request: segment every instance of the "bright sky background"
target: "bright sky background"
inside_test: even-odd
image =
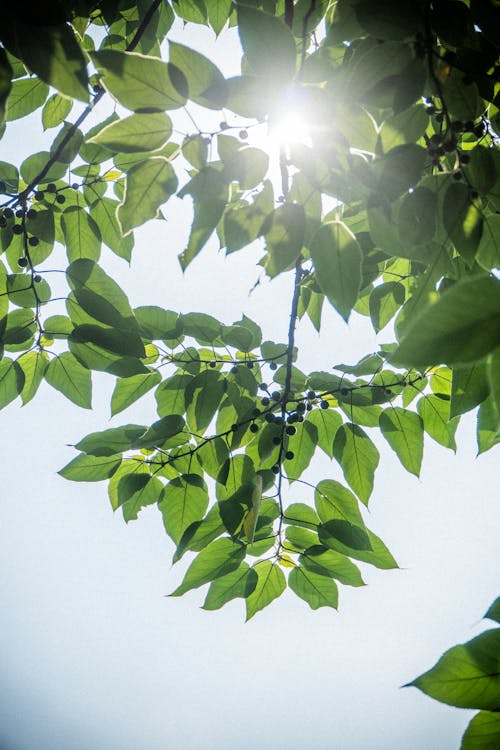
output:
[[[500,507],[498,500],[497,453],[475,458],[474,419],[464,419],[458,433],[458,456],[428,441],[421,480],[408,475],[384,445],[370,508],[369,526],[385,540],[403,569],[391,573],[364,568],[367,588],[341,588],[340,612],[324,609],[314,612],[289,592],[245,625],[243,604],[239,599],[215,613],[202,612],[203,590],[176,599],[165,598],[182,576],[183,568],[170,568],[173,546],[164,534],[158,510],[149,507],[127,526],[109,507],[105,483],[85,484],[67,482],[55,473],[76,454],[68,446],[89,432],[125,422],[150,422],[156,417],[147,398],[109,423],[109,404],[114,378],[94,376],[94,412],[79,410],[46,384],[27,408],[12,403],[1,414],[4,443],[0,521],[0,750],[199,750],[299,750],[310,745],[317,750],[421,750],[425,747],[455,749],[472,712],[449,708],[401,686],[431,666],[447,647],[469,638],[488,625],[478,621],[498,592]],[[251,297],[247,291],[259,277],[255,265],[259,249],[244,250],[225,259],[213,241],[182,277],[176,256],[185,242],[190,216],[189,200],[173,199],[167,207],[167,222],[155,222],[138,232],[131,270],[105,250],[102,264],[120,277],[133,305],[155,304],[181,311],[200,310],[232,323],[244,312],[262,324],[267,338],[285,340],[292,279],[263,280]],[[303,369],[328,368],[338,361],[354,361],[377,345],[369,326],[356,315],[347,327],[332,310],[326,311],[321,338],[305,321],[297,333]],[[32,151],[39,123],[15,122],[0,145],[0,159],[16,162]],[[222,40],[204,49],[225,71],[238,62],[234,48]],[[342,478],[337,463],[321,462],[315,478]],[[202,33],[189,27],[176,38],[199,49]]]

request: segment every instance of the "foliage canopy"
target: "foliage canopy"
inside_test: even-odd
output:
[[[487,451],[500,441],[500,199],[498,7],[494,0],[378,0],[263,0],[73,1],[4,8],[0,37],[0,131],[27,115],[41,116],[43,129],[57,129],[50,150],[29,155],[19,166],[0,161],[0,341],[0,405],[33,399],[42,379],[82,408],[90,408],[93,370],[117,377],[110,408],[113,416],[153,391],[159,418],[151,425],[126,424],[86,436],[75,445],[78,455],[59,473],[72,481],[107,481],[110,502],[130,522],[147,505],[156,504],[178,561],[188,552],[193,558],[173,597],[208,583],[204,609],[217,609],[236,597],[245,599],[247,620],[289,588],[313,609],[338,606],[338,585],[363,586],[359,562],[386,569],[398,566],[383,541],[367,528],[362,511],[371,495],[380,453],[369,434],[378,430],[408,472],[419,476],[425,435],[453,451],[459,417],[476,408],[478,452]],[[132,307],[124,291],[103,267],[102,244],[127,262],[131,258],[135,228],[155,218],[172,195],[193,200],[193,225],[179,264],[186,270],[214,233],[228,255],[259,241],[264,251],[260,264],[271,279],[285,273],[293,277],[287,341],[269,341],[257,323],[244,316],[230,326],[200,311],[182,314],[155,306]],[[435,668],[412,683],[440,701],[481,709],[464,736],[462,749],[499,747],[498,628],[446,653]],[[396,341],[352,364],[334,364],[332,371],[304,372],[297,367],[296,326],[306,316],[319,332],[325,302],[346,321],[354,314],[369,317],[376,333],[392,324]],[[219,35],[227,24],[237,27],[243,53],[240,74],[228,78],[201,52],[168,39],[173,23],[205,24]],[[278,187],[270,171],[268,154],[248,138],[253,129],[276,122],[291,102],[308,117],[308,138],[280,146]],[[195,126],[180,142],[173,136],[177,109],[220,112],[221,125],[209,132]],[[58,242],[67,254],[65,308],[54,298],[49,283],[49,260]],[[319,450],[339,465],[343,479],[315,479],[309,468]],[[105,96],[117,102],[113,114],[89,129],[88,118]],[[304,487],[304,502],[287,502],[287,487],[295,481]],[[497,600],[486,615],[499,622]]]

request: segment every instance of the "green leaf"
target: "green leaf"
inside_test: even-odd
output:
[[[108,429],[103,431],[91,433],[77,443],[74,448],[91,455],[98,456],[108,456],[117,454],[128,450],[135,446],[140,437],[147,431],[144,425],[127,424],[119,427]]]
[[[399,407],[390,407],[381,414],[379,420],[380,430],[390,446],[395,452],[405,469],[418,477],[420,472],[423,454],[423,431],[422,418],[417,414]]]
[[[488,609],[483,617],[486,618],[491,619],[499,623],[500,623],[500,597],[497,598]]]
[[[117,353],[124,353],[141,358],[145,356],[144,346],[139,335],[139,329],[126,295],[115,281],[90,259],[78,259],[70,264],[66,272],[66,276],[78,302],[86,313],[106,325],[113,327],[115,336],[118,341],[118,334],[125,334],[127,338],[127,346],[125,350],[117,349]],[[92,327],[83,325],[78,329],[89,329]]]
[[[43,378],[49,359],[47,353],[42,350],[32,350],[20,356],[17,361],[18,364],[21,368],[24,375],[24,384],[21,393],[21,398],[24,406],[34,397]]]
[[[393,364],[419,368],[429,365],[445,363],[449,365],[467,363],[480,359],[500,343],[500,280],[491,277],[475,276],[455,283],[437,299],[435,303],[426,307],[409,326],[404,337],[390,359]]]
[[[91,408],[91,398],[92,390],[91,375],[88,369],[82,366],[75,356],[70,352],[65,352],[53,359],[49,364],[44,374],[45,380],[53,387],[59,391],[67,398],[77,405],[89,409]]]
[[[493,399],[497,413],[497,425],[500,430],[500,347],[499,347],[489,355],[487,362],[487,372],[489,387],[492,399]]]
[[[218,36],[224,27],[232,11],[232,0],[205,0],[205,3],[208,14],[208,20],[216,35]]]
[[[352,550],[360,550],[362,551],[371,550],[371,545],[367,531],[359,526],[341,519],[333,519],[319,526],[318,531],[319,541],[325,546],[335,550],[338,542]]]
[[[324,410],[324,409],[313,409],[307,416],[307,421],[315,425],[317,429],[317,445],[331,458],[333,458],[333,440],[338,429],[342,423],[342,419],[338,411],[331,409]]]
[[[269,560],[255,563],[254,569],[257,574],[258,578],[255,588],[252,592],[246,599],[246,622],[250,619],[259,611],[268,606],[271,602],[282,594],[286,587],[286,582],[285,577],[280,567]]]
[[[331,549],[327,549],[321,545],[317,545],[308,549],[300,557],[300,562],[303,567],[312,572],[322,576],[333,578],[346,585],[357,587],[365,585],[358,568],[348,557]]]
[[[361,283],[361,273],[362,253],[355,237],[346,225],[338,220],[320,228],[313,239],[310,249],[311,255],[314,265],[316,279],[321,289],[331,303],[346,322],[357,299]]]
[[[117,490],[118,492],[118,505],[122,507],[123,516],[126,522],[137,519],[139,511],[144,507],[156,503],[160,497],[163,486],[160,480],[146,473],[129,474],[120,479]]]
[[[170,64],[180,72],[182,82],[179,93],[183,94],[200,106],[212,109],[219,110],[225,105],[227,96],[225,79],[217,67],[206,57],[192,49],[178,43],[170,42],[169,46]]]
[[[31,113],[44,104],[49,92],[49,86],[37,77],[32,77],[13,81],[11,91],[7,100],[7,121],[11,121],[22,118]]]
[[[347,423],[338,428],[333,445],[333,452],[335,459],[339,462],[347,482],[362,501],[367,504],[373,488],[374,474],[379,462],[379,452],[366,433],[358,425]]]
[[[155,57],[149,57],[138,53],[113,50],[102,50],[98,52],[91,52],[90,55],[99,73],[103,76],[102,80],[105,87],[118,102],[130,110],[139,111],[161,112],[165,110],[175,109],[184,106],[186,102],[186,96],[179,93],[179,74],[177,69]]]
[[[500,745],[500,714],[489,712],[481,712],[473,717],[463,735],[460,750],[496,750]]]
[[[150,340],[161,339],[177,339],[183,334],[182,317],[177,313],[169,310],[165,310],[157,306],[142,306],[134,309],[135,316],[140,328],[142,336]]]
[[[255,569],[249,567],[247,563],[243,562],[237,569],[212,582],[210,586],[202,608],[206,610],[215,610],[220,608],[228,602],[236,598],[247,598],[255,589],[258,581],[258,577]]]
[[[495,445],[500,442],[500,432],[498,428],[498,415],[496,405],[492,397],[488,397],[485,401],[482,402],[479,408],[477,420],[477,433],[478,453],[480,454],[490,449]]]
[[[96,143],[114,152],[130,153],[154,151],[162,147],[168,140],[172,132],[172,123],[169,117],[163,112],[157,113],[138,113],[112,123],[108,125],[87,141],[91,143]]]
[[[177,546],[186,530],[192,523],[202,520],[208,506],[208,493],[206,485],[202,478],[196,474],[188,474],[175,478],[164,487],[159,502],[159,509],[162,513],[164,526],[167,533]]]
[[[70,206],[62,212],[61,221],[61,228],[63,233],[68,259],[70,263],[81,258],[85,258],[95,261],[99,260],[101,244],[101,234],[99,228],[91,215],[82,208],[78,206]]]
[[[267,254],[265,261],[265,267],[269,276],[273,277],[286,270],[295,263],[303,245],[305,229],[305,215],[303,207],[297,204],[286,203],[276,209],[272,213],[266,220],[261,230],[265,237]]]
[[[285,82],[292,80],[296,70],[296,50],[295,41],[291,32],[281,19],[257,9],[241,5],[237,9],[238,17],[238,30],[245,57],[252,72],[258,75],[272,77],[274,81]]]
[[[5,358],[0,361],[0,408],[2,408],[15,399],[22,391],[24,384],[25,377],[23,371],[18,363],[10,359]]]
[[[152,448],[159,447],[169,439],[183,432],[185,424],[183,418],[179,415],[172,414],[164,417],[152,424],[149,428],[136,442],[134,447],[147,448]]]
[[[59,94],[53,94],[46,102],[42,111],[42,122],[44,130],[58,126],[64,121],[72,109],[73,103],[71,100]]]
[[[116,471],[120,465],[122,460],[121,455],[117,456],[94,456],[81,453],[58,472],[61,476],[68,480],[89,482],[94,481],[100,481],[111,477]]]
[[[134,243],[134,237],[130,234],[123,238],[122,236],[116,215],[116,213],[119,203],[111,198],[104,197],[99,199],[92,207],[92,217],[98,226],[103,241],[115,254],[126,260],[130,260]]]
[[[489,388],[487,378],[485,363],[480,361],[471,365],[465,366],[453,366],[450,408],[450,418],[463,414],[472,409],[486,399],[489,394]]]
[[[196,556],[187,571],[182,582],[169,596],[180,596],[190,590],[228,574],[239,567],[245,556],[245,547],[228,538],[222,538],[212,542]]]
[[[377,333],[387,325],[405,301],[405,287],[399,282],[386,282],[375,287],[370,294],[369,303],[370,316],[375,330]]]
[[[167,201],[177,188],[178,181],[172,166],[166,157],[157,156],[143,161],[131,167],[128,173],[124,201],[117,209],[117,217],[123,235],[127,235],[132,229],[157,216],[160,206]]]
[[[316,530],[316,529],[320,522],[320,520],[314,509],[303,503],[292,503],[286,508],[284,516],[286,522],[295,526]]]
[[[450,402],[446,399],[441,398],[437,395],[431,394],[420,399],[417,405],[418,412],[422,419],[424,430],[437,442],[445,447],[456,451],[455,433],[458,425],[459,418],[457,417],[450,419]]]
[[[186,389],[186,399],[188,403],[187,414],[187,420],[188,424],[193,431],[199,433],[203,433],[209,425],[219,407],[220,402],[225,392],[225,382],[217,371],[213,370],[205,370],[190,381]]]
[[[155,371],[145,374],[140,374],[126,378],[121,378],[117,380],[111,399],[111,415],[113,416],[122,411],[144,395],[156,385],[161,382],[161,377],[160,373]]]
[[[455,646],[445,652],[433,668],[409,683],[436,700],[451,705],[464,708],[473,708],[490,711],[500,711],[500,628],[484,632],[466,643]]]
[[[317,486],[315,490],[315,505],[320,521],[325,523],[335,519],[343,520],[363,528],[364,530],[364,524],[356,497],[345,487],[335,480],[322,480]]]
[[[500,214],[487,214],[483,218],[483,225],[481,238],[477,249],[476,258],[478,264],[487,270],[496,269],[500,269]]]
[[[469,186],[459,183],[452,183],[448,188],[444,197],[442,210],[443,214],[442,218],[444,226],[451,240],[460,254],[471,265],[473,261],[481,239],[483,229],[482,212],[471,197]]]
[[[288,586],[314,610],[326,606],[338,609],[338,588],[334,581],[331,579],[308,570],[302,566],[299,565],[290,572],[288,579]]]
[[[98,325],[77,325],[68,338],[69,349],[88,370],[98,370],[122,377],[127,377],[142,373],[149,373],[148,368],[136,357],[122,354],[127,350],[127,342],[133,343],[133,335],[129,332],[116,330]]]
[[[297,425],[297,432],[289,438],[287,450],[291,451],[295,456],[291,459],[286,459],[284,463],[284,468],[290,481],[299,478],[310,463],[315,451],[318,441],[318,430],[312,422],[306,421]]]
[[[64,23],[54,25],[32,25],[24,24],[18,29],[17,42],[19,46],[20,56],[27,67],[43,80],[67,96],[87,102],[89,98],[88,85],[88,80],[85,57],[70,26]]]
[[[415,144],[403,144],[393,148],[374,163],[374,171],[378,178],[378,189],[383,196],[393,200],[404,194],[418,183],[428,160],[428,156],[425,149]]]
[[[203,520],[195,522],[188,527],[184,533],[180,541],[173,558],[174,563],[181,559],[184,554],[187,550],[198,551],[204,548],[217,537],[223,534],[226,530],[220,516],[218,505],[213,505]]]
[[[178,196],[182,198],[190,194],[193,200],[194,216],[187,248],[180,254],[179,259],[182,269],[186,269],[208,240],[217,226],[223,214],[229,195],[228,185],[217,170],[208,165],[202,169],[179,191]]]

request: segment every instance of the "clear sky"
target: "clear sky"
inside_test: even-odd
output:
[[[421,480],[408,475],[384,446],[370,510],[369,526],[385,540],[402,568],[398,571],[364,570],[367,588],[341,588],[340,610],[310,611],[303,601],[288,593],[245,625],[241,600],[212,614],[199,609],[204,594],[198,590],[178,599],[165,598],[184,572],[171,566],[173,547],[165,535],[157,509],[149,508],[127,526],[108,504],[105,483],[81,484],[67,482],[55,474],[75,453],[67,446],[91,431],[115,424],[154,420],[152,403],[146,399],[109,422],[109,401],[114,379],[95,376],[94,412],[84,412],[45,385],[27,408],[14,403],[1,412],[3,443],[0,524],[0,750],[199,750],[298,750],[308,745],[318,750],[411,750],[456,748],[471,713],[443,706],[402,685],[431,666],[447,647],[471,637],[487,625],[477,622],[498,592],[500,507],[498,500],[497,453],[487,454],[476,460],[472,418],[464,419],[458,433],[458,456],[428,441]],[[287,330],[291,279],[264,280],[250,297],[247,291],[259,277],[257,247],[224,258],[213,241],[182,277],[176,256],[183,246],[190,217],[189,200],[173,199],[166,210],[168,222],[156,222],[138,232],[131,269],[105,252],[103,264],[119,275],[133,305],[156,304],[180,311],[201,310],[231,322],[244,312],[258,321],[270,339],[283,340]],[[368,325],[355,316],[347,327],[332,310],[327,312],[321,337],[305,322],[298,334],[303,369],[329,368],[337,361],[354,361],[377,345]],[[9,137],[0,142],[0,159],[18,161],[38,136],[38,122],[13,124]],[[221,65],[235,63],[233,48],[220,41],[211,56]],[[337,464],[319,462],[315,478],[341,478]],[[199,35],[188,28],[179,38],[198,47]]]

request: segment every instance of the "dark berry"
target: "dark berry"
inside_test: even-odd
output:
[[[291,451],[287,451],[285,455],[285,458],[288,460],[292,460],[294,457],[294,453]]]
[[[296,428],[292,425],[288,425],[286,428],[286,434],[291,436],[292,435],[296,434]]]
[[[261,383],[259,386],[260,389],[266,391],[267,389],[267,384],[265,383]]]
[[[247,361],[246,365],[248,369],[252,369],[253,368],[253,364],[255,364],[251,361]]]
[[[281,397],[281,393],[278,391],[274,391],[273,393],[272,391],[271,398],[275,401],[279,401]]]
[[[40,190],[34,193],[34,198],[38,201],[40,201],[44,199],[44,192]]]
[[[274,420],[275,424],[279,425],[283,424],[283,418],[280,416],[276,416]]]
[[[221,130],[226,130],[230,128],[230,127],[225,121],[221,121],[219,124],[220,131]]]
[[[24,214],[23,210],[22,209],[18,209],[17,211],[16,209],[15,216],[18,218],[22,218]]]
[[[452,176],[453,178],[454,179],[458,181],[459,180],[462,178],[462,172],[459,170],[458,170],[454,172]]]
[[[22,225],[18,224],[17,224],[12,227],[13,234],[19,235],[23,233]]]
[[[56,202],[60,204],[64,204],[66,200],[65,196],[61,194],[58,194],[56,197]]]
[[[25,267],[28,265],[28,261],[26,257],[20,257],[18,260],[18,265],[21,267]]]
[[[258,424],[252,423],[249,428],[252,433],[257,433],[259,430]]]
[[[300,423],[304,422],[304,418],[302,414],[299,414],[297,417],[296,421]]]
[[[211,361],[210,363],[209,361],[209,367],[214,368],[216,367],[216,363],[215,361]]]
[[[248,137],[248,131],[244,129],[243,129],[239,131],[239,135],[240,139],[247,139]]]
[[[36,283],[40,283],[42,281],[42,277],[38,274],[37,274],[33,277],[33,281]]]
[[[325,400],[322,400],[320,403],[320,408],[323,409],[328,409],[329,407],[329,402]]]
[[[30,246],[35,247],[39,244],[39,240],[38,237],[34,236],[33,236],[29,238],[28,242]]]
[[[296,413],[291,413],[288,417],[287,421],[288,423],[289,424],[293,424],[292,423],[297,421],[298,414]]]
[[[238,424],[235,423],[231,425],[231,431],[236,432],[238,428]]]
[[[281,441],[280,437],[276,436],[275,435],[272,439],[272,443],[277,446],[278,445],[280,445]]]
[[[6,207],[8,208],[5,208],[3,214],[6,219],[12,218],[14,216],[14,212],[10,207]]]
[[[252,417],[256,417],[260,415],[261,412],[260,411],[258,408],[254,408],[252,411]]]
[[[307,398],[311,399],[315,398],[316,395],[314,391],[310,390],[306,393]]]
[[[349,391],[347,388],[341,388],[340,393],[344,396],[348,395]]]
[[[269,423],[273,423],[275,419],[274,414],[273,414],[270,412],[269,412],[265,414],[265,420]]]
[[[55,193],[57,189],[56,185],[53,183],[49,183],[46,187],[47,192],[51,193]]]
[[[476,190],[472,190],[470,193],[470,198],[473,200],[477,199],[479,196],[479,194]]]
[[[263,397],[261,400],[261,405],[265,407],[269,405],[270,403],[270,399],[267,397]]]
[[[238,372],[238,368],[235,364],[231,369],[230,372],[233,374],[237,374]]]
[[[277,370],[278,364],[274,362],[271,362],[270,365],[269,364],[271,370],[273,371]]]
[[[296,407],[296,411],[300,413],[304,413],[306,409],[305,403],[301,402],[299,403],[298,403]]]
[[[392,391],[388,388],[384,388],[384,394],[388,396],[392,395]]]
[[[27,215],[26,213],[28,219],[32,220],[36,219],[37,215],[37,213],[34,209],[30,208],[29,210],[28,208]]]
[[[275,475],[279,474],[279,472],[280,470],[278,465],[274,465],[271,470]]]
[[[72,189],[76,191],[77,190],[79,189],[79,185],[77,183],[73,183],[71,186]]]

